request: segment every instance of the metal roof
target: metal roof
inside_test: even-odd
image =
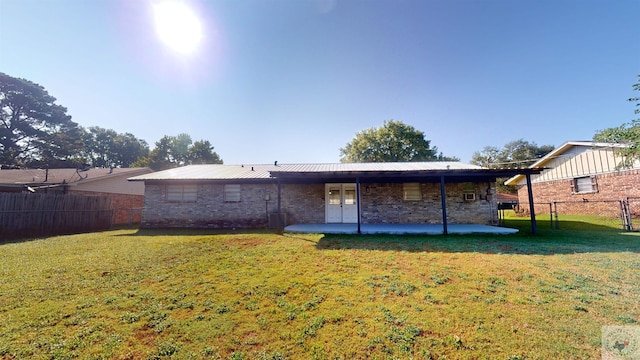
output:
[[[130,181],[163,180],[225,180],[248,179],[269,179],[271,170],[276,167],[273,165],[232,165],[206,164],[204,165],[190,165],[151,173],[129,178]]]
[[[92,168],[84,170],[73,168],[63,168],[61,169],[0,169],[0,184],[16,184],[20,185],[45,184],[59,184],[63,183],[70,184],[81,182],[85,182],[112,177],[126,175],[135,175],[151,171],[147,168]]]
[[[267,180],[275,177],[292,178],[303,178],[322,177],[326,178],[351,177],[359,176],[368,178],[391,176],[401,177],[406,176],[438,176],[442,175],[498,177],[506,175],[510,176],[524,169],[486,169],[475,165],[459,162],[389,162],[385,163],[338,163],[316,164],[270,164],[224,165],[218,164],[192,165],[151,173],[129,178],[130,181],[212,180]],[[538,170],[530,170],[524,172],[535,172]]]
[[[481,169],[480,166],[459,162],[384,162],[382,163],[339,163],[317,164],[294,164],[278,166],[271,171],[278,172],[305,172],[309,173],[330,172],[376,172],[419,171],[438,170],[461,169]]]

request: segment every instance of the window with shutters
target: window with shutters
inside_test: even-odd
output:
[[[166,200],[170,202],[195,202],[197,198],[197,185],[167,185],[166,190]]]
[[[419,183],[403,183],[403,199],[406,201],[418,201],[422,200],[422,196],[421,192],[420,185]]]
[[[584,177],[574,178],[572,186],[572,193],[592,193],[598,191],[597,180],[596,176],[588,176]]]
[[[224,187],[224,201],[227,202],[240,202],[241,198],[241,186],[238,184],[225,184]]]

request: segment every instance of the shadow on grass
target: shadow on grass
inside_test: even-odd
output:
[[[132,230],[136,231],[132,233],[115,234],[111,236],[120,237],[143,236],[197,236],[235,234],[278,234],[274,229],[193,229],[189,228],[139,229],[128,227],[120,227],[111,229],[101,230],[99,231]],[[15,243],[21,243],[40,240],[59,236],[63,236],[85,234],[89,234],[93,232],[74,231],[76,232],[63,232],[56,234],[45,234],[37,235],[23,234],[12,237],[5,237],[3,233],[0,237],[0,246]]]
[[[538,221],[538,235],[532,235],[529,221],[513,220],[508,220],[505,226],[519,229],[520,233],[508,235],[480,234],[438,236],[426,235],[325,235],[318,242],[316,247],[321,250],[355,249],[362,250],[385,251],[434,252],[459,253],[472,252],[491,254],[544,255],[607,252],[627,252],[640,253],[640,233],[626,233],[621,230],[609,226],[577,221],[564,221],[560,223],[560,229],[552,229],[549,221]],[[630,234],[638,236],[624,236]]]
[[[519,233],[510,235],[474,234],[460,235],[324,235],[318,241],[287,235],[293,241],[313,241],[318,250],[355,249],[381,251],[440,252],[456,253],[471,252],[493,254],[539,254],[543,255],[606,252],[627,252],[640,253],[640,232],[623,232],[615,222],[600,224],[578,221],[561,221],[559,225],[560,229],[551,228],[550,220],[538,220],[538,235],[532,235],[529,219],[507,219],[504,226],[519,229]],[[277,231],[270,229],[229,229],[225,230],[213,229],[186,229],[170,228],[168,229],[138,229],[133,232],[112,235],[117,237],[146,236],[203,236],[255,234],[276,235]],[[0,240],[0,245],[38,240],[46,237],[24,239]]]
[[[277,231],[273,229],[209,229],[187,228],[148,228],[142,229],[142,228],[131,234],[119,234],[114,236],[190,236],[216,235],[239,234],[277,234]]]
[[[45,238],[49,236],[25,236],[5,237],[3,236],[0,240],[0,246],[5,245],[13,244],[22,243],[40,240]],[[54,236],[63,236],[61,235],[51,235]]]
[[[0,246],[5,245],[18,243],[22,243],[41,240],[53,237],[64,236],[68,236],[88,233],[100,231],[107,231],[110,229],[100,229],[91,231],[74,229],[70,229],[67,231],[59,230],[50,232],[45,230],[39,231],[25,231],[18,233],[0,233]]]

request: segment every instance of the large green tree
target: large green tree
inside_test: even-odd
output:
[[[506,143],[502,148],[492,146],[485,146],[482,151],[476,152],[472,155],[471,163],[488,168],[523,168],[531,165],[555,148],[551,145],[545,145],[539,146],[534,142],[525,141],[524,139],[520,139]],[[499,178],[497,181],[497,191],[501,193],[517,193],[517,187],[504,185],[505,178]]]
[[[222,161],[217,153],[213,150],[214,148],[208,140],[198,140],[200,141],[195,141],[189,149],[189,160],[191,164],[221,164]]]
[[[148,158],[136,162],[134,166],[147,166],[155,170],[163,170],[191,164],[222,164],[223,162],[217,153],[213,150],[214,148],[209,141],[203,140],[192,142],[190,135],[182,133],[176,136],[171,136],[165,135],[155,143],[155,148],[150,151]]]
[[[59,163],[64,160],[77,158],[82,148],[82,135],[81,130],[77,124],[71,120],[66,108],[56,103],[56,98],[52,96],[40,85],[25,79],[12,77],[4,73],[0,73],[0,165],[25,166],[35,163],[46,166]]]
[[[530,142],[523,139],[518,139],[505,144],[501,149],[493,146],[485,146],[482,151],[476,152],[472,155],[471,163],[489,168],[523,168],[531,165],[554,149],[554,145],[545,145],[539,146],[534,142]]]
[[[447,157],[438,152],[438,148],[430,146],[430,140],[425,139],[425,134],[421,131],[416,130],[414,127],[406,124],[401,121],[387,120],[381,127],[367,129],[356,133],[355,137],[340,150],[341,162],[351,163],[354,162],[408,162],[448,160],[451,161],[456,161],[459,159],[452,157]]]
[[[602,130],[596,133],[593,138],[594,141],[616,143],[628,145],[627,147],[618,149],[619,154],[623,155],[623,159],[618,166],[623,168],[631,166],[634,162],[636,160],[640,159],[640,118],[638,118],[619,126]],[[628,98],[628,101],[635,103],[635,114],[640,116],[640,96]],[[632,87],[634,91],[640,91],[640,75],[638,75],[639,82],[635,84]]]
[[[129,167],[139,159],[148,156],[149,152],[149,147],[145,140],[136,138],[132,133],[126,133],[120,134],[113,130],[102,128],[97,126],[93,126],[85,130],[84,139],[84,154],[87,160],[95,167]]]

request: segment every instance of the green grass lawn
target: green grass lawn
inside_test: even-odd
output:
[[[582,218],[564,219],[560,230],[551,230],[548,222],[539,221],[539,236],[528,235],[529,219],[511,219],[508,225],[522,228],[521,234],[502,236],[337,236],[248,233],[215,234],[199,231],[148,231],[126,230],[48,238],[0,245],[0,359],[212,359],[376,359],[600,359],[601,325],[640,325],[640,233],[623,233],[610,221],[584,222]]]

